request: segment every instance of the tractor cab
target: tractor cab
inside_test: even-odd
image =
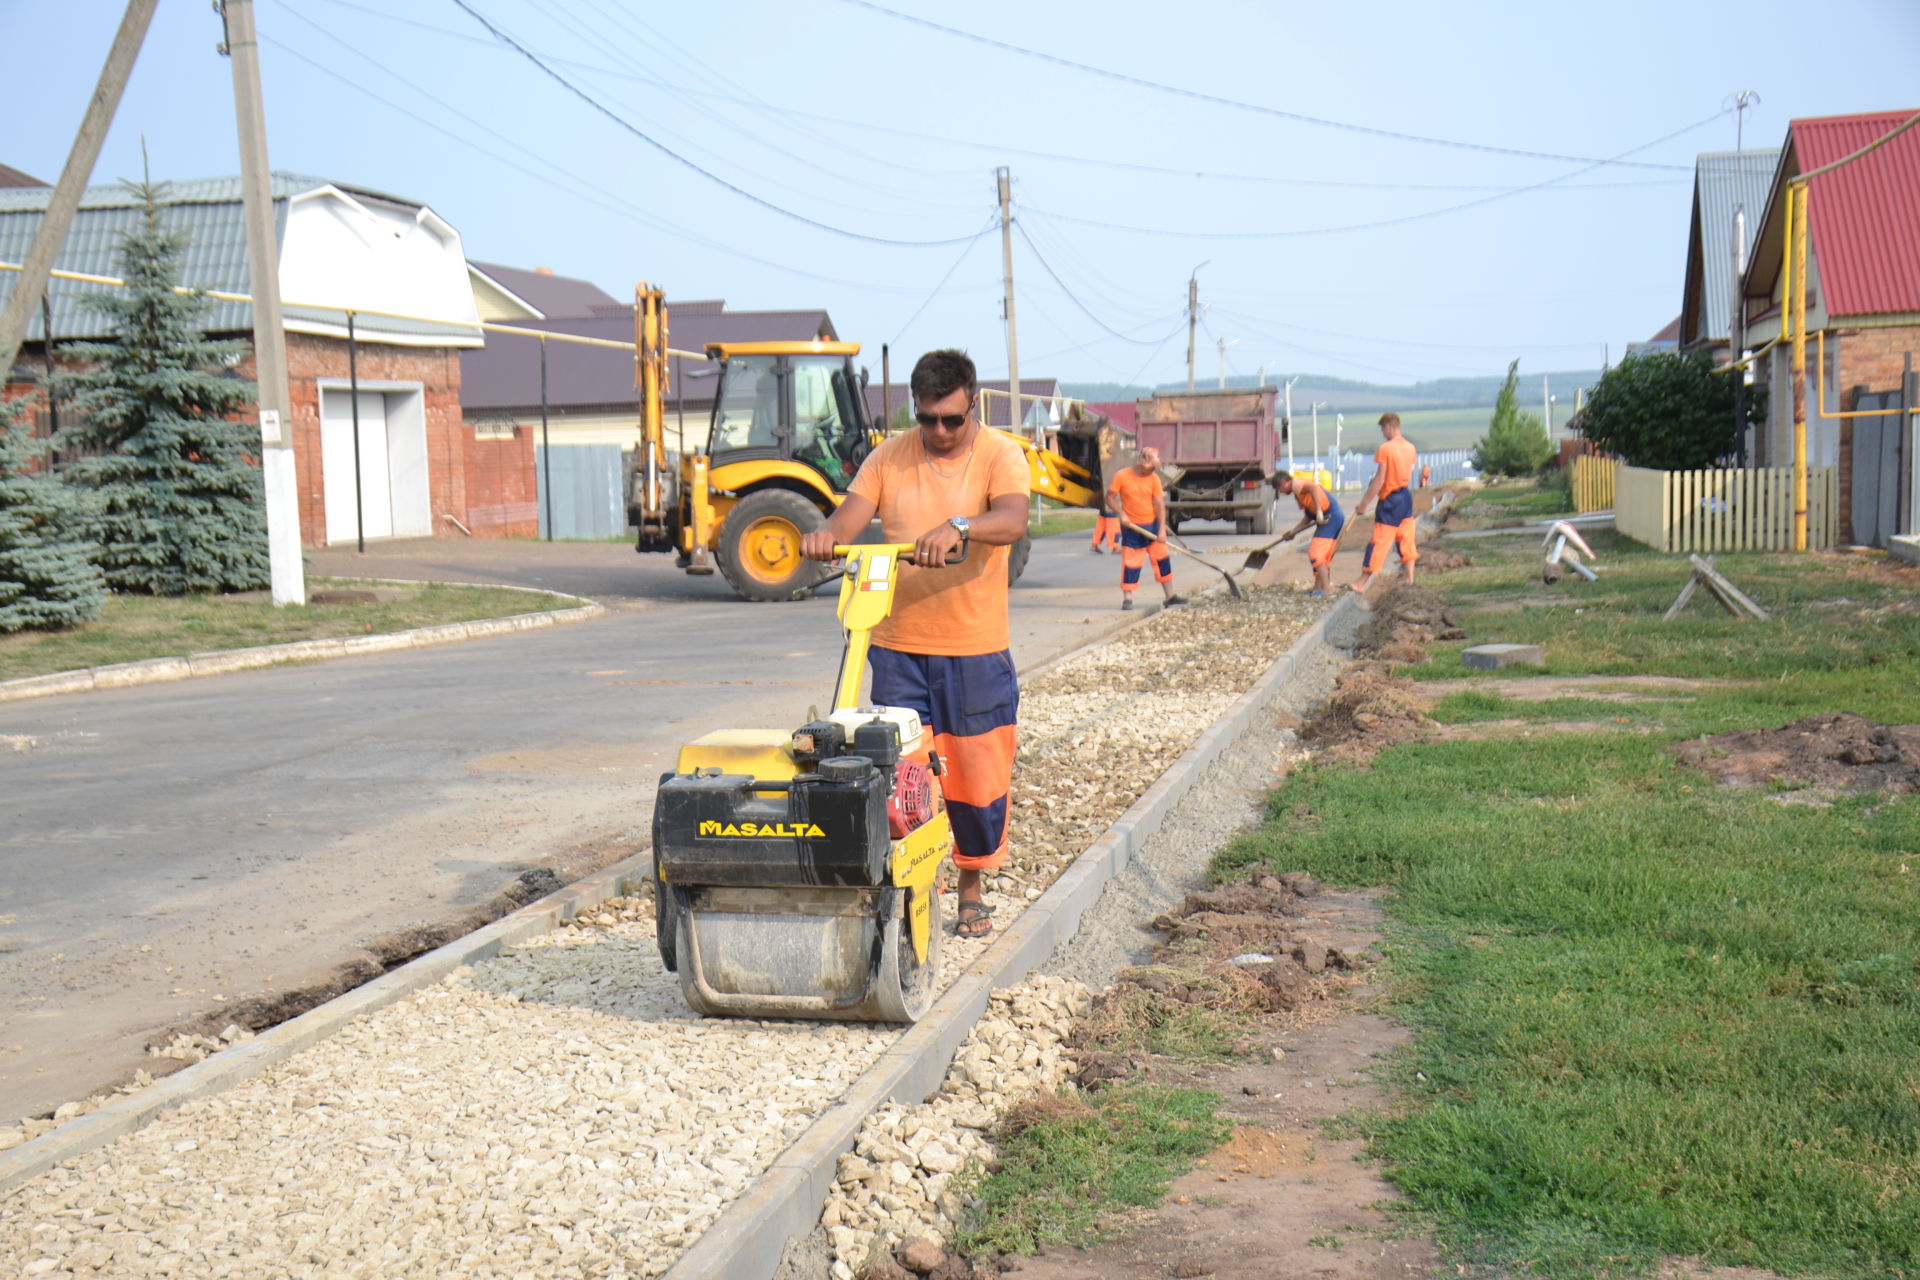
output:
[[[706,354],[717,362],[719,378],[707,451],[708,465],[715,472],[736,463],[782,461],[799,463],[815,471],[830,493],[843,493],[873,445],[865,413],[863,389],[851,362],[858,343],[814,342],[709,343]]]

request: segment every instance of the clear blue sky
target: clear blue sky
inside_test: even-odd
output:
[[[987,230],[995,216],[994,166],[1014,173],[1016,299],[1023,375],[1150,382],[1184,377],[1186,280],[1196,264],[1205,313],[1196,362],[1201,379],[1215,377],[1223,338],[1230,373],[1320,373],[1394,383],[1445,375],[1590,368],[1679,312],[1694,154],[1735,146],[1734,94],[1756,90],[1745,144],[1778,147],[1789,118],[1920,107],[1920,5],[1910,0],[1711,4],[1365,3],[882,1],[894,11],[1116,73],[1286,113],[1488,147],[1607,159],[1715,117],[1630,158],[1683,168],[1600,167],[1383,137],[1129,84],[914,24],[847,0],[744,0],[723,6],[596,0],[465,0],[633,128],[748,194],[814,222],[886,240],[945,241]],[[469,257],[585,277],[621,298],[646,277],[680,298],[724,297],[733,309],[827,308],[842,336],[867,344],[876,376],[881,341],[905,361],[932,345],[969,348],[988,377],[1006,372],[998,229],[972,243],[910,248],[851,238],[787,217],[679,164],[570,92],[450,0],[259,0],[272,165],[388,191],[427,204],[461,230]],[[203,0],[164,0],[93,180],[137,176],[143,134],[158,178],[237,173],[229,66],[215,51],[221,24]],[[8,1],[4,161],[51,182],[58,174],[121,12],[115,0]],[[1482,204],[1390,226],[1329,232],[1492,198]]]

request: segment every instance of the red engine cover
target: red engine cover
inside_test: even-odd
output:
[[[897,763],[894,790],[888,802],[888,812],[891,834],[894,839],[902,838],[938,813],[939,800],[932,773],[927,765],[916,760],[904,759]]]

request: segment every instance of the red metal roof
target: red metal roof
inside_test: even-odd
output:
[[[1809,181],[1808,211],[1811,235],[1828,315],[1848,316],[1920,311],[1920,125],[1860,158]],[[1915,113],[1911,110],[1791,121],[1792,173],[1806,173],[1845,156],[1883,136]]]

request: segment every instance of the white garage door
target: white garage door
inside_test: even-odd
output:
[[[424,536],[432,533],[421,394],[414,392],[391,393],[362,391],[357,395],[359,424],[359,506],[355,503],[354,395],[346,390],[328,389],[322,392],[322,454],[327,542],[354,542],[363,530],[365,537]]]

